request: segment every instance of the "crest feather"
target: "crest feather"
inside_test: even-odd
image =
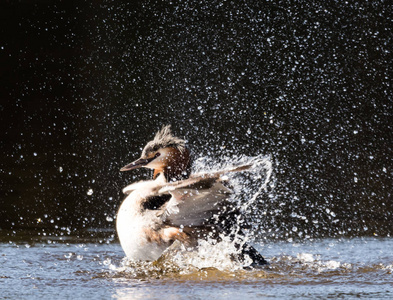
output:
[[[185,150],[185,141],[172,135],[171,126],[172,125],[164,125],[156,134],[153,140],[149,142],[148,142],[143,151],[142,156],[146,156],[150,152],[154,152],[161,148],[172,147],[178,149],[182,154]]]

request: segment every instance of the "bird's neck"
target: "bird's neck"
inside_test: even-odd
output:
[[[191,159],[188,150],[187,151],[178,156],[176,159],[169,161],[167,165],[160,168],[154,169],[153,179],[155,179],[162,174],[165,178],[167,182],[176,181],[185,179],[189,178],[191,171]]]

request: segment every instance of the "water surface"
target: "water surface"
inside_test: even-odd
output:
[[[33,240],[28,238],[16,239],[3,235],[0,245],[1,259],[0,285],[2,299],[48,299],[55,296],[59,299],[78,299],[82,298],[101,299],[113,298],[118,299],[203,299],[257,299],[261,298],[338,299],[391,299],[393,295],[393,239],[376,237],[324,239],[304,242],[272,241],[256,246],[267,258],[271,263],[269,267],[257,270],[247,270],[237,267],[230,269],[218,266],[201,268],[197,266],[207,257],[201,257],[197,263],[185,265],[170,257],[154,263],[125,263],[123,259],[124,255],[118,242],[105,239],[68,237],[62,240],[45,237]]]

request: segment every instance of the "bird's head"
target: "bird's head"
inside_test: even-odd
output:
[[[153,178],[155,179],[159,174],[163,173],[168,181],[182,179],[189,177],[190,167],[190,154],[188,149],[186,148],[184,140],[173,136],[169,125],[161,127],[163,128],[159,131],[158,131],[153,140],[147,143],[143,150],[140,158],[133,162],[123,167],[120,171],[127,171],[142,167],[154,169],[154,173]]]

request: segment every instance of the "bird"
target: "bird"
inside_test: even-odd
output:
[[[120,171],[128,171],[140,168],[148,168],[153,170],[152,179],[144,180],[126,186],[122,192],[127,195],[121,204],[116,217],[116,228],[121,245],[128,259],[143,261],[156,261],[176,240],[182,243],[189,249],[195,249],[200,239],[211,239],[219,241],[222,235],[227,235],[234,239],[240,236],[235,245],[239,251],[232,258],[244,263],[246,257],[252,258],[252,266],[261,266],[269,264],[258,251],[244,241],[241,229],[237,223],[239,211],[234,203],[228,200],[233,193],[229,186],[225,174],[233,172],[241,172],[251,168],[252,164],[246,164],[214,172],[191,174],[192,161],[190,152],[184,140],[173,135],[170,125],[166,125],[159,130],[153,139],[144,147],[140,158],[122,167]]]

